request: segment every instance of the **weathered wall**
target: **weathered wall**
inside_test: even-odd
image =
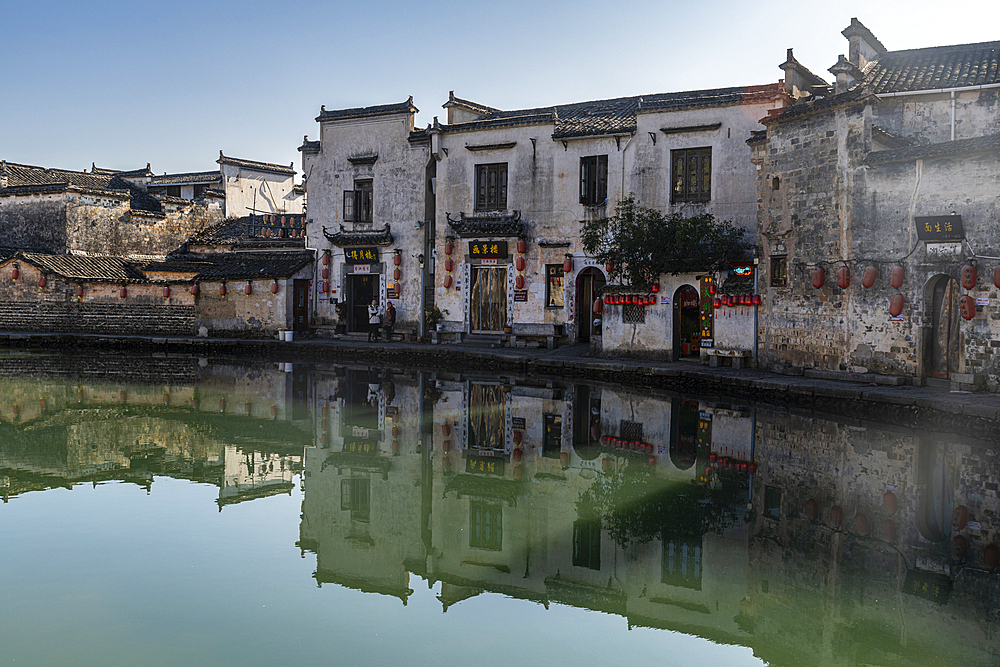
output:
[[[0,196],[0,224],[6,233],[5,246],[52,252],[59,252],[67,243],[66,213],[67,209],[66,195],[62,193],[49,194],[11,195]],[[127,201],[120,200],[114,203],[119,208],[127,205]]]
[[[225,197],[226,217],[233,218],[243,217],[252,213],[303,213],[302,199],[294,190],[294,176],[257,170],[231,164],[221,164],[220,169],[223,176]]]
[[[292,321],[293,281],[289,280],[279,281],[278,294],[272,294],[273,279],[249,281],[245,280],[209,281],[199,283],[199,293],[196,300],[197,315],[194,324],[194,330],[207,329],[208,335],[218,335],[257,338],[267,338],[275,336],[279,329],[287,329]],[[246,295],[245,289],[248,283],[252,286],[252,294]],[[220,294],[223,283],[226,287],[226,295]]]

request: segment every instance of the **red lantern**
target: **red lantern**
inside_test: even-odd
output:
[[[845,289],[850,286],[851,280],[851,273],[850,268],[846,266],[842,266],[837,272],[837,284],[840,289]]]
[[[515,445],[519,445],[522,443],[523,435],[519,429],[515,429],[513,433],[513,441]]]
[[[517,289],[523,289],[525,284],[524,277],[523,275],[517,275],[515,279],[515,284]]]
[[[526,250],[526,243],[524,239],[518,239],[517,244],[517,252],[523,254]]]
[[[253,291],[252,282],[248,282],[244,288],[244,292],[246,296],[250,296],[251,295]]]
[[[812,520],[816,520],[818,516],[818,504],[816,500],[810,498],[805,505],[805,514],[808,519]]]
[[[962,318],[966,320],[972,319],[975,315],[976,311],[976,307],[974,298],[968,295],[965,295],[959,298],[960,311]]]
[[[398,252],[394,255],[393,262],[395,266],[400,266],[402,260],[401,253]]]
[[[569,453],[564,451],[560,453],[560,463],[563,468],[568,467],[569,463]]]
[[[722,303],[720,298],[717,297],[713,299],[713,308],[717,309],[721,307]]]
[[[895,294],[890,303],[889,313],[893,317],[899,316],[902,312],[904,305],[904,298],[902,294]]]
[[[277,280],[275,280],[271,286],[271,290],[272,294],[276,294],[278,293],[279,285]]]
[[[82,285],[77,285],[75,289],[75,294],[77,298],[82,298],[84,290]]]
[[[761,303],[761,295],[757,294],[755,294],[752,301],[753,305],[760,305]]]
[[[394,269],[393,274],[393,279],[397,281],[401,278],[401,271],[398,267]]]
[[[123,286],[120,288],[120,292],[119,295],[121,299],[123,299],[127,298],[128,293],[127,291],[127,287]]]
[[[658,293],[660,288],[659,284],[657,283],[653,283],[651,287],[651,291],[654,293]]]
[[[962,287],[968,290],[972,289],[976,286],[977,280],[977,270],[975,266],[971,264],[967,264],[961,268],[961,279]]]
[[[324,253],[322,259],[322,263],[324,266],[328,266],[330,261],[330,256],[328,252]]]
[[[518,257],[516,260],[516,265],[517,271],[523,271],[525,267],[525,261],[523,257]]]
[[[521,462],[523,457],[523,451],[519,448],[515,448],[512,453],[512,461],[516,464]]]
[[[400,430],[398,426],[394,424],[392,427],[391,434],[392,432],[392,437],[396,438],[399,436]]]
[[[450,439],[445,439],[442,444],[443,451],[447,453],[448,452],[452,449],[452,444]]]
[[[392,442],[391,447],[391,451],[393,455],[398,455],[400,450],[399,440],[394,439]]]
[[[818,267],[812,271],[812,286],[817,289],[821,289],[824,285],[825,281],[825,272],[822,267]]]
[[[891,286],[895,289],[899,289],[902,285],[904,280],[904,268],[901,266],[894,266],[891,271],[890,282]]]
[[[166,298],[165,299],[170,297],[170,289],[169,285],[163,287],[163,298]]]
[[[449,424],[446,423],[441,425],[441,430],[443,435],[446,437],[450,436],[451,432],[451,428]]]
[[[717,293],[717,288],[715,284],[711,283],[708,287],[708,292],[713,295]]]
[[[601,314],[603,310],[603,299],[601,296],[594,300],[593,311],[596,314]]]
[[[46,287],[47,282],[47,278],[44,274],[40,276],[38,284],[40,288],[42,288]]]
[[[1000,267],[994,268],[994,285],[1000,290]]]
[[[960,507],[954,508],[951,523],[953,531],[960,531],[966,528],[968,518],[968,509],[961,505]]]
[[[564,275],[565,274],[571,273],[573,269],[573,259],[571,255],[567,255],[564,261],[563,266]]]
[[[329,269],[327,268],[323,268],[321,272],[321,278],[325,280],[329,279]]]
[[[445,244],[444,249],[445,254],[449,256],[453,253],[453,249],[454,247],[452,242],[448,240]]]
[[[862,284],[865,288],[869,288],[873,286],[877,277],[878,271],[874,266],[870,266],[866,268],[862,278]]]
[[[12,278],[15,282],[18,280],[20,276],[20,272],[19,267],[15,265],[13,268],[12,273]]]
[[[220,296],[224,298],[226,295],[227,291],[226,284],[222,283],[220,286],[219,292]]]
[[[445,261],[445,270],[450,273],[453,269],[454,265],[453,261],[451,257],[447,257]]]
[[[451,287],[452,283],[452,276],[450,275],[445,275],[443,283],[445,288],[448,289]]]

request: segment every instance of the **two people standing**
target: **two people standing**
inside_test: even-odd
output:
[[[384,325],[386,342],[390,341],[396,320],[396,311],[392,302],[390,301],[386,310],[383,312],[378,303],[378,299],[373,299],[371,303],[368,307],[369,321],[369,327],[368,342],[377,341],[379,337],[379,328]]]

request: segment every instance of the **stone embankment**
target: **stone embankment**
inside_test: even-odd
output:
[[[159,337],[30,333],[0,333],[0,348],[99,355],[113,366],[121,366],[130,354],[159,358],[169,356],[219,357],[289,362],[358,364],[420,369],[442,373],[475,372],[515,378],[550,377],[584,382],[609,383],[648,389],[654,393],[679,393],[730,400],[737,399],[795,411],[816,412],[885,428],[920,429],[980,440],[1000,439],[1000,398],[997,394],[957,392],[927,387],[888,386],[801,376],[789,376],[753,369],[712,368],[693,362],[656,362],[647,360],[588,358],[585,346],[572,346],[549,350],[494,348],[468,344],[372,343],[356,340],[307,339],[295,342],[187,337]]]

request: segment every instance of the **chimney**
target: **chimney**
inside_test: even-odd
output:
[[[863,74],[859,68],[851,62],[847,60],[843,54],[841,54],[837,63],[828,70],[836,77],[835,93],[838,94],[845,92],[850,89],[859,81],[863,79]]]
[[[8,185],[8,174],[5,159],[0,165],[0,189],[6,188]]]
[[[857,18],[852,18],[850,26],[841,32],[849,40],[849,48],[848,61],[854,65],[860,70],[864,70],[868,63],[878,60],[887,50],[868,28],[863,25]]]

